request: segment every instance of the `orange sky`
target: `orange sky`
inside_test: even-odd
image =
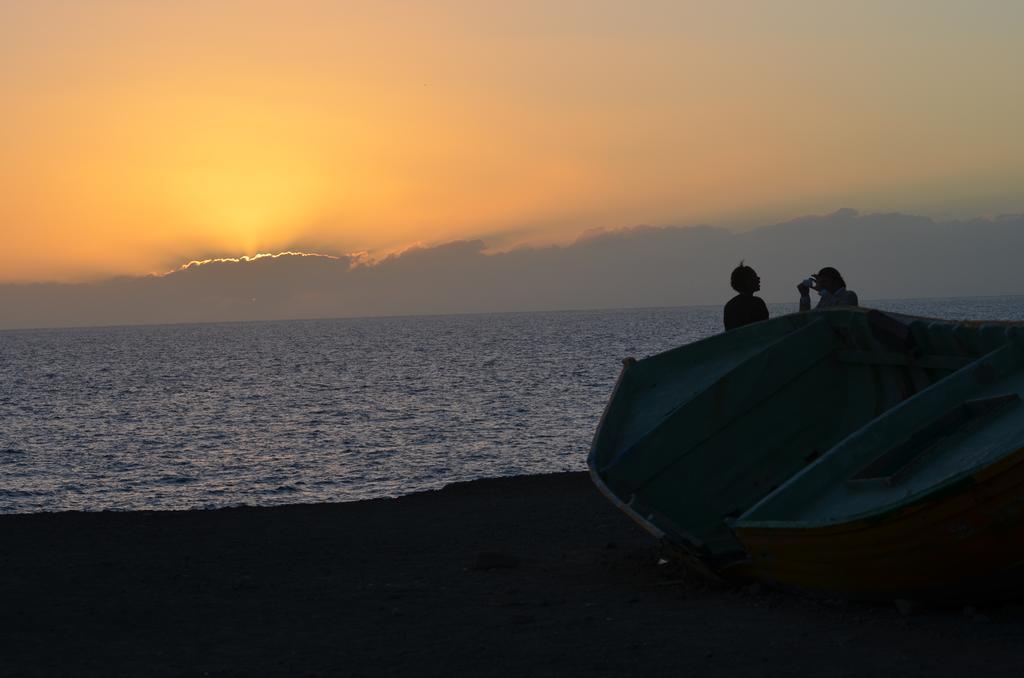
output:
[[[69,280],[166,270],[191,259],[288,250],[377,253],[460,238],[482,238],[494,247],[564,241],[589,228],[631,225],[710,223],[740,228],[844,206],[952,217],[1024,211],[1024,77],[1018,30],[1024,25],[1024,4],[1009,2],[770,2],[722,3],[573,1],[498,3],[464,0],[420,2],[132,2],[37,0],[0,4],[0,281]]]

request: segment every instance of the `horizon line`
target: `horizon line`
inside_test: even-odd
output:
[[[704,309],[724,307],[720,304],[657,305],[647,306],[583,307],[560,309],[533,309],[502,311],[470,311],[451,313],[415,313],[343,316],[324,316],[263,319],[183,322],[169,323],[120,323],[104,325],[63,325],[0,329],[0,334],[7,333],[71,330],[94,330],[123,328],[178,327],[216,325],[255,324],[293,322],[308,322],[346,320],[437,318],[451,317],[599,312],[653,310]],[[902,302],[948,300],[1001,299],[1024,298],[1024,294],[1005,294],[1001,295],[987,295],[903,297],[882,297],[867,299],[858,308],[873,310],[869,302]],[[791,303],[797,307],[799,299],[782,301],[765,300],[765,304],[778,305]],[[972,321],[984,321],[984,318],[977,318]],[[793,313],[802,312],[794,309]],[[792,314],[786,313],[776,317]]]

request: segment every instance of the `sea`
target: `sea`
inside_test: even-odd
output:
[[[625,357],[649,356],[721,332],[721,307],[694,307],[399,317],[9,331],[0,332],[0,513],[210,509],[228,506],[350,501],[397,496],[473,479],[585,469],[589,443]],[[1024,320],[1024,296],[975,298],[886,300],[865,303],[879,309],[938,318]],[[795,311],[795,303],[768,305],[773,316]]]

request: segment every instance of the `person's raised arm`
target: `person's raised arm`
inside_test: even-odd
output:
[[[799,311],[809,311],[811,306],[811,302],[809,294],[813,280],[809,278],[802,281],[796,286],[800,294]]]

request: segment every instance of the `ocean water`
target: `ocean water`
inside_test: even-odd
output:
[[[329,502],[395,496],[467,479],[583,469],[590,440],[625,356],[643,357],[720,332],[721,307],[676,308],[295,321],[0,332],[0,513],[76,510],[186,509],[307,502]],[[1024,320],[1024,297],[879,301],[873,307],[934,317]],[[796,303],[769,305],[773,316],[793,311]]]

